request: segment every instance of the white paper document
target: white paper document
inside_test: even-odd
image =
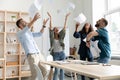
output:
[[[84,23],[86,20],[86,16],[82,13],[80,13],[78,17],[74,18],[75,21],[79,23]]]
[[[36,8],[34,4],[32,4],[29,9],[29,15],[33,20],[33,18],[38,11],[38,9]]]
[[[43,0],[35,0],[33,4],[30,6],[29,11],[29,15],[32,19],[34,17],[37,12],[39,12],[39,10],[41,10],[43,2]]]
[[[99,57],[99,55],[101,51],[98,47],[98,41],[90,41],[90,50],[95,58]]]
[[[42,4],[43,4],[43,0],[35,0],[34,3],[34,4],[37,9],[37,10],[41,10]]]
[[[61,15],[66,15],[68,13],[72,13],[74,11],[75,7],[75,5],[71,2],[67,3],[67,4],[64,8],[60,9],[57,10],[57,13]]]
[[[75,5],[73,3],[69,2],[67,6],[67,8],[68,12],[72,12],[75,8]]]

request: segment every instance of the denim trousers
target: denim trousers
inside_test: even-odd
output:
[[[108,63],[110,60],[110,58],[98,58],[97,62],[100,63]]]
[[[58,80],[58,76],[59,76],[59,80],[64,80],[64,73],[63,69],[61,69],[55,68],[54,75],[53,76],[53,80]],[[65,54],[62,50],[61,52],[54,52],[53,56],[53,60],[56,61],[60,61],[65,59]],[[59,74],[60,71],[60,76]]]

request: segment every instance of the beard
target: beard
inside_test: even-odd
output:
[[[99,24],[95,24],[95,27],[99,27]]]

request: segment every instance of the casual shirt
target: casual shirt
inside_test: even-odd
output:
[[[95,37],[95,40],[99,40],[98,45],[99,49],[101,50],[100,54],[100,58],[110,58],[111,50],[109,41],[108,32],[105,28],[101,28],[97,30],[95,31],[97,31],[99,35]]]
[[[34,53],[38,53],[39,51],[39,50],[35,41],[33,38],[34,37],[40,37],[42,33],[41,32],[37,32],[35,33],[31,32],[29,28],[28,27],[27,25],[25,28],[17,33],[18,40],[19,40],[21,44],[25,51],[26,55]]]
[[[92,60],[93,56],[90,50],[86,45],[86,42],[83,40],[86,38],[87,34],[85,33],[80,32],[82,31],[77,32],[75,31],[73,35],[75,38],[80,38],[80,43],[78,53],[79,54],[81,59],[86,58],[91,58]]]
[[[53,52],[59,52],[63,51],[63,49],[61,45],[60,44],[59,40],[54,39],[54,43],[53,48],[54,46]]]
[[[64,40],[66,32],[65,28],[64,30],[63,28],[59,33],[59,40],[60,46],[62,47],[63,51],[65,47]],[[49,50],[51,55],[53,55],[54,45],[53,47],[54,43],[54,30],[49,30],[50,38],[50,49]]]

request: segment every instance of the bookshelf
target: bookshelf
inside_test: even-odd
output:
[[[20,31],[19,30],[16,26],[16,20],[20,18],[22,18],[29,22],[30,20],[29,15],[28,17],[28,13],[24,12],[7,11],[6,11],[0,11],[0,64],[1,62],[0,66],[2,63],[2,67],[0,69],[0,79],[5,80],[13,79],[17,80],[21,80],[24,77],[29,77],[31,75],[29,70],[29,66],[26,60],[25,59],[26,57],[24,51],[21,46],[17,39],[16,32]]]

